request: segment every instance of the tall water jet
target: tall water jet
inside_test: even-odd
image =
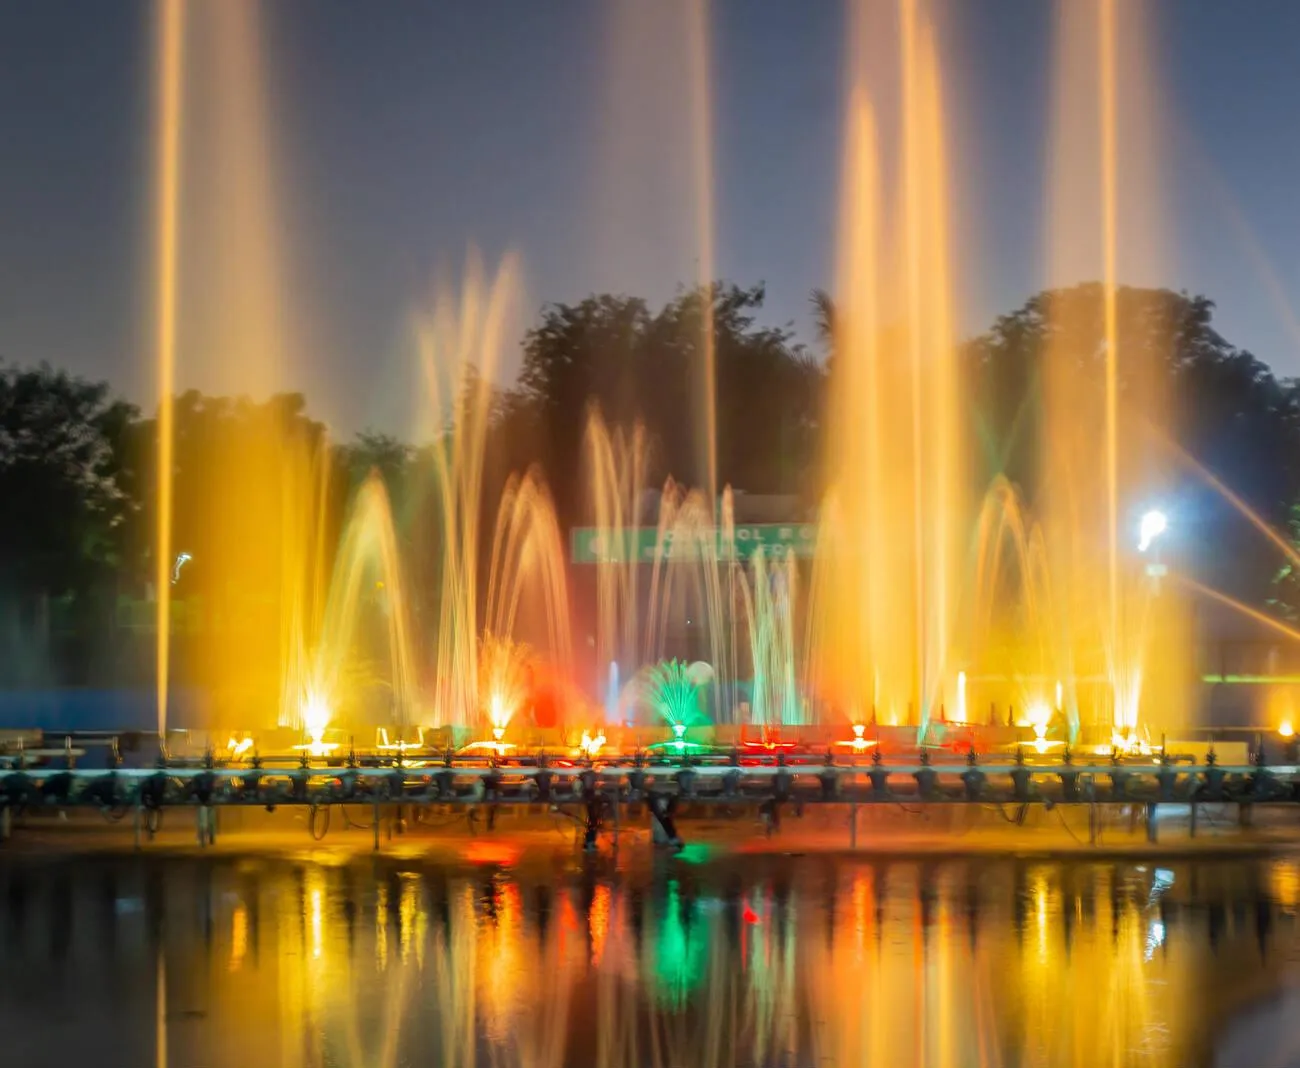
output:
[[[953,324],[944,107],[935,34],[929,22],[920,17],[918,0],[901,0],[902,43],[904,276],[906,280],[906,333],[911,374],[912,448],[916,467],[913,493],[917,612],[916,665],[920,737],[924,740],[929,715],[954,683],[950,654],[960,652],[954,625],[962,564],[962,550],[969,519],[961,445],[960,376]]]
[[[809,722],[809,715],[799,686],[801,653],[795,638],[798,632],[796,607],[799,587],[799,572],[795,558],[789,552],[769,558],[761,547],[752,558],[749,580],[738,583],[746,624],[750,682],[749,723],[764,729],[803,725]]]
[[[291,296],[284,280],[285,241],[293,200],[280,194],[275,115],[264,28],[268,5],[237,0],[213,5],[190,5],[193,46],[190,57],[185,220],[188,252],[185,263],[184,318],[181,340],[184,365],[192,380],[211,391],[262,397],[285,386],[286,359],[306,343],[301,331],[290,329]]]
[[[589,411],[584,442],[592,518],[605,543],[596,563],[596,664],[601,667],[608,663],[616,676],[619,663],[630,674],[639,666],[641,654],[641,563],[632,543],[637,534],[649,460],[649,450],[644,429],[639,423],[629,432],[608,427],[597,409]]]
[[[240,2],[199,9],[179,0],[161,0],[158,46],[157,349],[159,388],[156,557],[158,726],[165,729],[167,693],[174,677],[198,686],[209,704],[208,726],[239,728],[273,726],[283,691],[299,684],[293,628],[308,625],[303,613],[322,611],[321,583],[303,577],[326,568],[326,542],[333,526],[317,491],[328,479],[322,428],[305,418],[301,397],[275,396],[263,403],[176,393],[180,377],[223,390],[270,389],[277,379],[284,343],[271,144],[259,5]],[[186,254],[181,256],[178,234],[186,233]]]
[[[715,268],[714,149],[709,0],[613,0],[601,6],[608,39],[597,166],[593,168],[596,221],[593,254],[599,273],[612,276],[611,292],[662,286],[665,279],[693,279],[700,301],[689,308],[699,319],[691,324],[693,337],[690,411],[694,469],[671,472],[715,500],[719,490],[716,453],[717,410],[714,323]]]
[[[718,497],[717,447],[716,341],[714,327],[714,247],[712,98],[710,72],[709,0],[690,0],[688,17],[691,65],[691,119],[698,248],[697,281],[704,291],[701,303],[696,416],[697,481],[709,500],[714,501]]]
[[[462,729],[484,724],[495,730],[490,695],[483,692],[479,640],[480,632],[498,642],[523,641],[555,669],[555,677],[567,683],[571,670],[571,631],[563,548],[554,507],[539,471],[507,478],[496,509],[490,544],[484,536],[486,443],[492,428],[497,375],[504,348],[504,330],[515,289],[514,260],[507,258],[493,279],[485,278],[476,259],[472,263],[458,303],[441,293],[432,314],[421,323],[419,332],[431,417],[442,422],[427,453],[432,474],[427,502],[439,593],[434,649],[436,687],[431,714],[433,724]],[[485,574],[481,551],[491,546]]]
[[[568,680],[572,668],[571,631],[563,546],[552,500],[538,470],[532,470],[522,477],[509,477],[498,505],[488,575],[487,596],[485,604],[485,633],[504,639],[523,631],[537,635],[559,677]]]
[[[435,439],[430,451],[433,478],[431,507],[438,561],[439,598],[435,656],[437,693],[434,698],[433,723],[465,728],[476,721],[480,703],[478,689],[478,640],[480,616],[478,568],[486,438],[490,423],[494,379],[502,351],[502,325],[515,282],[515,260],[507,257],[492,280],[485,279],[478,259],[473,258],[457,305],[451,293],[439,293],[432,314],[420,322],[418,331],[430,416],[435,422]]]
[[[173,407],[175,364],[178,224],[179,218],[184,25],[184,0],[160,0],[160,20],[157,36],[157,126],[155,136],[157,155],[156,285],[157,300],[155,345],[158,375],[159,403],[157,433],[157,521],[154,580],[156,600],[156,697],[157,727],[160,738],[165,738],[170,670],[172,543]]]
[[[952,335],[943,115],[932,29],[917,4],[904,0],[899,9],[902,90],[900,187],[895,195],[900,221],[896,234],[886,234],[881,221],[889,201],[882,185],[875,117],[867,89],[868,4],[853,5],[849,49],[850,76],[840,249],[833,335],[834,362],[827,462],[830,488],[821,515],[810,615],[814,686],[855,721],[914,722],[924,737],[931,709],[941,705],[954,641],[962,540],[969,525],[961,487],[957,364]]]
[[[1108,680],[1092,697],[1097,719],[1111,724],[1117,737],[1132,739],[1155,670],[1161,700],[1177,705],[1185,625],[1177,594],[1161,587],[1158,563],[1136,553],[1138,518],[1163,491],[1170,478],[1157,453],[1148,448],[1148,424],[1163,426],[1169,418],[1163,371],[1174,332],[1155,342],[1140,309],[1140,298],[1120,284],[1154,274],[1159,253],[1160,184],[1154,171],[1159,139],[1150,58],[1145,49],[1144,5],[1091,0],[1059,4],[1057,84],[1049,211],[1051,292],[1045,304],[1043,459],[1034,506],[1043,521],[1055,586],[1060,596],[1076,674]],[[1059,287],[1100,276],[1098,286]]]
[[[285,693],[303,686],[303,676],[329,594],[328,577],[342,527],[338,504],[344,493],[331,485],[341,471],[321,425],[305,417],[301,396],[276,396],[261,404],[184,393],[177,399],[176,444],[177,469],[190,474],[177,482],[174,498],[177,536],[192,557],[175,588],[187,607],[188,626],[178,641],[186,657],[187,678],[205,692],[209,728],[254,730],[274,726],[286,704]]]

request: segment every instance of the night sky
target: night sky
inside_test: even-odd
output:
[[[543,303],[612,288],[661,300],[698,272],[691,189],[690,89],[679,19],[650,15],[655,0],[277,0],[258,9],[264,97],[214,57],[214,7],[243,0],[190,0],[179,384],[220,391],[296,388],[344,434],[368,424],[401,431],[411,421],[412,313],[429,299],[435,277],[455,277],[472,243],[490,265],[515,248],[524,265],[523,322]],[[142,405],[152,406],[153,4],[148,0],[18,0],[0,5],[0,358],[27,364],[43,360],[109,380]],[[1290,311],[1300,293],[1300,111],[1300,5],[1290,0],[1168,0],[1152,4],[1149,59],[1163,89],[1164,264],[1159,282],[1212,296],[1223,333],[1288,375],[1300,373],[1300,333]],[[710,13],[716,276],[768,285],[770,322],[790,322],[810,344],[809,290],[833,284],[844,87],[845,12],[837,0],[714,0]],[[974,332],[1045,284],[1043,206],[1052,77],[1053,6],[1045,0],[951,0],[937,6],[950,115],[962,332]],[[241,189],[239,161],[222,140],[219,99],[262,100],[271,171],[264,234],[276,251],[289,355],[264,375],[222,355],[239,300],[224,300],[219,279],[238,274],[223,236]],[[223,98],[234,78],[247,91]]]

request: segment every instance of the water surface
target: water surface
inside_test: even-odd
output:
[[[1299,863],[1293,859],[1167,862],[953,859],[894,861],[778,856],[581,859],[517,867],[508,852],[484,850],[449,868],[387,857],[12,857],[0,859],[0,1022],[6,1064],[126,1066],[501,1066],[934,1065],[1300,1066]]]

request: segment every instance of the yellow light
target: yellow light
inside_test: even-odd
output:
[[[584,730],[580,743],[581,750],[588,756],[593,758],[598,755],[600,751],[605,745],[607,740],[604,734],[599,732],[594,735]]]
[[[462,748],[461,752],[469,752],[481,750],[491,751],[501,755],[515,748],[515,744],[492,740],[481,740],[468,743]]]
[[[317,740],[322,738],[330,720],[331,716],[329,708],[323,697],[315,691],[309,691],[303,703],[302,714],[304,729],[310,739]]]
[[[241,740],[231,737],[228,742],[227,747],[232,759],[239,759],[252,747],[254,743],[252,738],[246,736]]]
[[[1052,708],[1044,701],[1034,701],[1027,707],[1024,720],[1019,724],[1031,726],[1034,734],[1033,746],[1038,753],[1044,753],[1048,748],[1063,745],[1063,742],[1048,740],[1046,736],[1048,728],[1052,715]]]
[[[1136,756],[1150,755],[1156,752],[1155,748],[1146,743],[1134,732],[1127,734],[1117,730],[1112,735],[1112,747],[1125,755]]]
[[[1295,734],[1295,728],[1290,720],[1284,720],[1278,728],[1279,735],[1285,738],[1292,738]]]
[[[394,751],[402,753],[412,750],[419,750],[424,748],[425,744],[423,740],[423,728],[417,728],[417,738],[413,743],[399,738],[395,741],[390,741],[386,728],[381,727],[377,729],[378,733],[376,748],[382,751]]]
[[[1046,702],[1038,701],[1030,704],[1026,710],[1026,721],[1033,729],[1036,739],[1041,741],[1045,738],[1052,711]]]
[[[864,738],[865,725],[860,723],[852,723],[853,738],[845,741],[838,741],[834,744],[841,746],[852,747],[856,752],[860,752],[877,744],[875,740],[868,740]]]
[[[514,709],[511,705],[507,703],[506,696],[497,690],[491,694],[489,701],[489,719],[492,729],[491,733],[494,740],[499,743],[503,739],[504,732],[512,717]]]
[[[303,728],[308,740],[305,744],[293,746],[294,750],[305,750],[311,757],[325,757],[339,746],[335,743],[325,743],[324,736],[331,718],[331,711],[323,696],[314,690],[308,690],[302,706]]]

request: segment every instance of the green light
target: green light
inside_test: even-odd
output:
[[[645,747],[647,751],[671,750],[675,752],[709,750],[714,750],[713,746],[703,743],[673,740],[651,743]]]
[[[1202,682],[1209,684],[1275,685],[1295,685],[1300,684],[1300,675],[1227,674],[1207,674],[1202,676]]]
[[[686,843],[675,855],[674,859],[678,862],[693,864],[704,864],[719,853],[719,849],[707,843],[697,842]]]
[[[642,699],[673,728],[676,736],[679,740],[686,727],[700,719],[699,686],[692,676],[687,664],[674,659],[655,665],[646,672],[642,687]]]
[[[700,936],[697,924],[688,924],[684,916],[678,882],[674,879],[668,883],[667,894],[660,916],[660,924],[654,948],[653,987],[663,1001],[676,1006],[684,1006],[693,991],[701,985],[706,971],[706,940]]]

